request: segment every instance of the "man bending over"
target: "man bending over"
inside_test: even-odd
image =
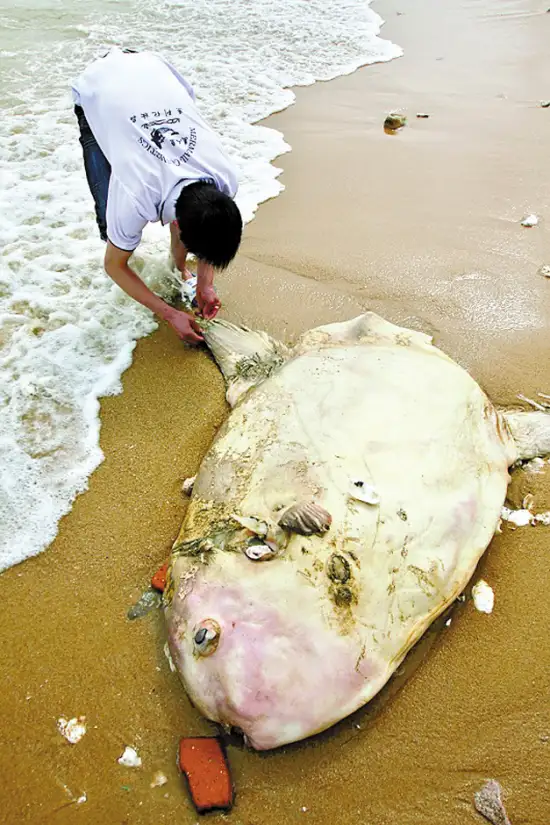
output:
[[[105,271],[126,293],[170,324],[180,338],[192,344],[202,340],[200,329],[191,315],[173,308],[152,292],[129,266],[129,259],[141,240],[143,228],[150,221],[170,225],[172,257],[184,280],[192,278],[186,266],[188,252],[198,259],[196,299],[199,312],[209,320],[216,315],[221,305],[213,286],[215,270],[227,267],[239,248],[242,231],[242,218],[234,200],[237,190],[236,169],[224,152],[219,138],[203,119],[197,108],[192,87],[168,62],[151,52],[136,52],[114,48],[109,53],[91,63],[72,86],[87,179],[95,204],[96,216],[101,238],[106,241]]]

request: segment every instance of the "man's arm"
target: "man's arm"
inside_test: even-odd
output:
[[[201,331],[195,320],[187,313],[176,310],[151,291],[127,264],[132,253],[115,247],[111,242],[107,242],[104,264],[106,272],[117,285],[132,298],[151,310],[159,317],[167,321],[181,339],[189,343],[197,343],[203,340]]]
[[[197,263],[197,289],[196,294],[197,304],[201,315],[206,319],[210,320],[214,318],[221,307],[221,303],[217,295],[213,285],[215,272],[212,266],[199,259]],[[188,271],[186,267],[187,257],[187,251],[181,240],[179,230],[176,223],[172,222],[170,226],[172,256],[176,267],[181,273],[184,280]]]
[[[214,318],[221,307],[221,303],[217,295],[213,285],[215,271],[213,267],[201,260],[198,260],[197,269],[197,290],[196,295],[198,307],[201,314],[204,318],[209,320]]]

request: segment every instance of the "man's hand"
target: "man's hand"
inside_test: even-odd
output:
[[[205,319],[210,320],[216,316],[221,306],[221,303],[213,286],[209,285],[202,286],[198,283],[197,287],[196,296],[197,305],[200,313]]]
[[[201,330],[195,319],[190,315],[182,311],[172,310],[173,311],[165,315],[165,319],[176,333],[180,339],[189,344],[197,344],[204,341]]]

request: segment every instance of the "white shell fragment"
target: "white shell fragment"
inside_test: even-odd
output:
[[[511,825],[501,798],[501,787],[497,781],[490,779],[474,796],[474,805],[477,811],[489,821],[493,825]]]
[[[521,225],[528,228],[536,226],[539,222],[539,218],[534,214],[530,214],[521,221]]]
[[[276,554],[276,549],[267,544],[261,543],[263,544],[255,544],[248,546],[245,550],[245,554],[251,561],[264,561],[273,558]]]
[[[501,513],[501,519],[513,524],[518,527],[541,524],[545,526],[550,526],[550,511],[535,514],[529,509],[522,509],[514,510],[503,506]],[[536,469],[532,472],[538,472]]]
[[[550,278],[550,265],[543,265],[538,269],[538,274],[544,277],[549,278]]]
[[[476,610],[489,614],[492,612],[494,605],[494,593],[492,589],[485,580],[480,579],[472,589],[472,596]]]
[[[187,478],[183,481],[182,488],[182,493],[188,496],[191,496],[196,478],[196,474],[195,476]]]
[[[378,494],[373,486],[359,479],[355,479],[352,483],[349,490],[350,497],[367,504],[373,505],[377,505],[381,502]]]
[[[141,767],[142,761],[136,751],[133,747],[127,746],[124,751],[121,757],[118,758],[118,763],[124,766],[134,768]]]
[[[168,781],[167,776],[161,771],[157,771],[153,776],[153,778],[150,784],[151,788],[159,787],[165,785]]]
[[[86,725],[86,716],[80,716],[68,720],[62,717],[57,721],[57,727],[59,731],[71,744],[75,744],[79,742],[85,734],[87,730]]]
[[[523,509],[513,510],[503,506],[501,513],[501,517],[503,520],[511,523],[518,527],[526,526],[533,523],[533,515],[531,511],[527,509]]]

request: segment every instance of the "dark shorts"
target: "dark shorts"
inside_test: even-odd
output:
[[[79,106],[75,106],[75,111],[80,131],[80,142],[82,146],[85,171],[88,183],[95,205],[96,219],[101,239],[107,242],[107,233],[106,214],[108,190],[111,172],[111,166],[101,150],[85,117],[83,109]]]

